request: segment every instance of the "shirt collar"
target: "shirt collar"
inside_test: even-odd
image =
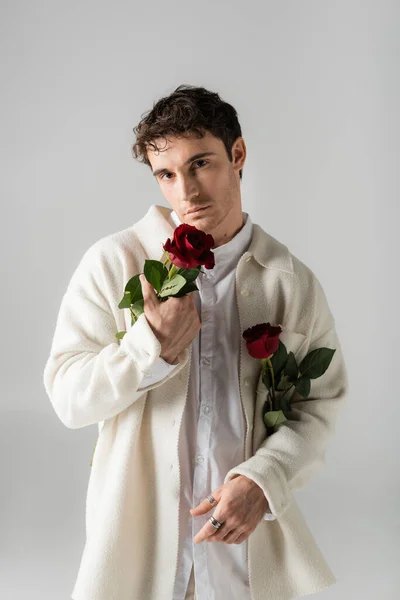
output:
[[[249,246],[252,238],[253,226],[249,213],[242,212],[244,223],[242,227],[234,236],[230,241],[216,248],[212,249],[215,259],[215,265],[213,269],[206,269],[203,265],[202,270],[204,276],[215,282],[221,279],[236,266],[240,258]],[[172,223],[176,227],[182,223],[176,212],[172,211],[170,215]]]

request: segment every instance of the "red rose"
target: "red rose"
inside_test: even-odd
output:
[[[195,268],[203,264],[207,269],[211,269],[215,266],[214,255],[211,250],[214,245],[214,239],[211,234],[207,234],[191,225],[183,223],[174,229],[174,234],[172,242],[169,237],[162,248],[169,253],[169,257],[172,263],[181,268]]]
[[[247,350],[252,357],[260,359],[266,358],[276,352],[279,346],[279,336],[282,331],[281,326],[271,326],[269,322],[267,323],[258,324],[245,330],[243,336],[246,341]]]

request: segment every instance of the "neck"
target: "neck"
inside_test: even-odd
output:
[[[235,221],[229,228],[220,234],[215,234],[211,232],[214,238],[214,244],[213,249],[223,245],[227,243],[241,230],[245,223],[243,214],[241,213],[240,217],[237,219]]]

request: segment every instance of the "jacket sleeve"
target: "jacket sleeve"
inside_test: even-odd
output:
[[[291,418],[280,425],[274,432],[263,441],[253,456],[232,469],[226,474],[224,484],[236,474],[242,474],[255,481],[262,489],[269,503],[270,509],[277,518],[283,515],[292,500],[291,488],[303,488],[311,478],[322,469],[325,463],[325,454],[329,440],[333,434],[337,415],[347,395],[348,387],[348,376],[339,340],[336,332],[334,320],[329,308],[324,292],[317,278],[315,281],[317,296],[316,306],[312,322],[310,338],[307,354],[315,348],[324,347],[336,349],[329,367],[321,377],[311,380],[310,395],[304,399],[296,392],[292,398],[296,400],[292,405]]]
[[[263,516],[263,519],[266,520],[275,520],[276,518],[277,517],[273,514],[269,512],[265,512]]]
[[[171,364],[167,362],[160,356],[153,364],[151,368],[146,370],[143,379],[137,389],[141,389],[158,382],[164,379],[168,375],[173,372],[179,363],[175,364]]]
[[[150,326],[144,312],[119,341],[114,335],[125,326],[122,310],[118,308],[118,300],[122,295],[126,276],[120,269],[116,260],[110,265],[110,256],[114,256],[112,248],[98,244],[88,250],[76,270],[62,299],[57,319],[49,356],[44,369],[43,380],[46,391],[56,413],[65,426],[75,429],[102,422],[119,414],[150,390],[159,386],[169,379],[176,376],[189,360],[189,347],[178,356],[178,363],[175,368],[165,372],[162,379],[151,383],[144,378],[160,356],[161,345]]]

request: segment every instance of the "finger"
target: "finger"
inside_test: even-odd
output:
[[[212,542],[224,542],[227,536],[232,535],[236,538],[238,534],[237,531],[237,527],[231,526],[227,521],[223,521],[223,519],[217,519],[223,524],[218,528],[214,527],[208,519],[207,523],[203,527],[196,535],[193,539],[194,543],[199,543],[203,541]]]
[[[212,505],[206,497],[196,506],[190,509],[190,513],[194,516],[198,516],[206,513],[215,508],[215,505]],[[225,486],[220,486],[213,491],[211,495],[215,498],[215,500],[219,503],[222,495],[223,487]]]
[[[193,539],[194,544],[195,543],[199,543],[209,538],[213,538],[217,533],[223,526],[217,530],[210,522],[211,521],[207,521],[200,531],[199,531]],[[212,540],[207,540],[210,541]]]
[[[225,543],[230,544],[235,543],[239,543],[245,539],[246,539],[247,535],[245,535],[243,531],[241,531],[237,528],[233,529],[224,536],[221,540]]]
[[[237,531],[235,527],[231,526],[226,522],[224,522],[222,526],[218,529],[216,530],[215,534],[214,534],[207,539],[207,541],[218,542],[225,542],[227,537],[228,537],[232,534],[236,536],[236,531]]]
[[[230,531],[233,527],[226,522],[226,518],[223,516],[224,510],[223,504],[224,504],[223,500],[219,502],[219,503],[213,515],[214,518],[221,523],[221,526],[217,528],[213,525],[209,519],[207,521],[202,528],[193,539],[194,543],[198,543],[205,540],[210,541],[221,541]],[[217,489],[213,495],[216,499],[222,494],[223,485],[221,488]]]
[[[238,544],[240,544],[244,542],[249,536],[250,534],[243,533],[235,540],[231,543]]]
[[[142,292],[143,298],[145,304],[155,304],[156,299],[157,299],[155,291],[153,287],[147,280],[144,274],[143,273],[139,275],[139,279],[141,283]]]

